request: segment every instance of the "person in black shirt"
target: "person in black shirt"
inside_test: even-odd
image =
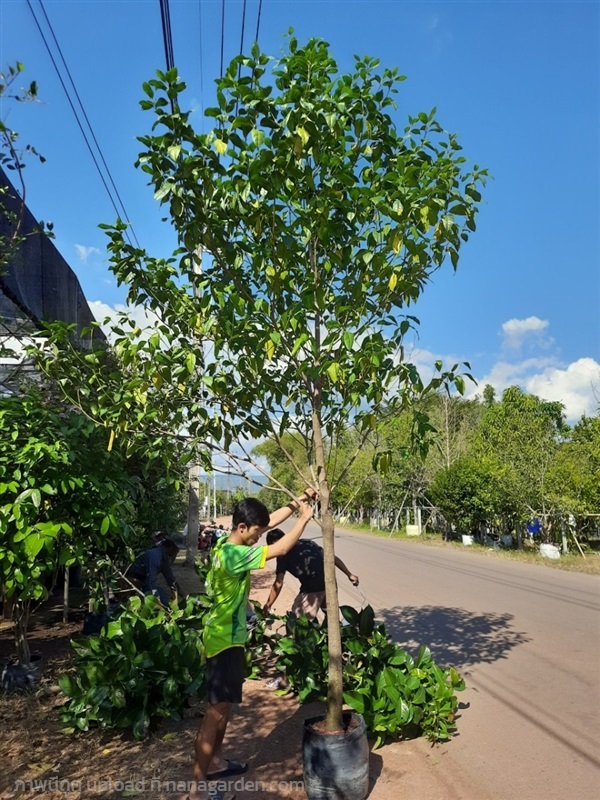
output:
[[[276,567],[276,576],[264,608],[270,609],[281,592],[286,572],[288,572],[300,581],[300,590],[292,606],[292,611],[296,616],[305,615],[315,621],[319,610],[326,612],[323,550],[314,540],[302,539],[284,556],[277,558]],[[359,580],[357,576],[351,573],[342,560],[336,556],[335,561],[336,565],[348,578],[354,586],[358,586]],[[267,544],[271,545],[283,537],[285,533],[276,527],[267,534]]]

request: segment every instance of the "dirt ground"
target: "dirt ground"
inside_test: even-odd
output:
[[[35,696],[0,695],[0,799],[37,797],[46,800],[86,800],[91,797],[106,800],[128,797],[161,800],[177,796],[177,782],[190,780],[194,738],[204,709],[200,701],[187,710],[181,723],[166,722],[144,742],[136,742],[130,735],[96,731],[68,735],[62,734],[56,709],[65,701],[56,684],[57,676],[68,666],[71,652],[69,640],[81,632],[83,609],[71,610],[69,624],[61,623],[61,608],[57,603],[32,618],[31,649],[40,653],[43,660],[42,680]],[[322,711],[319,704],[300,706],[293,697],[278,697],[264,684],[277,673],[267,671],[259,680],[245,683],[243,704],[236,708],[230,721],[223,754],[250,763],[250,768],[242,780],[233,778],[229,789],[235,791],[237,800],[303,800],[301,745],[304,720]],[[461,776],[452,774],[451,763],[443,759],[452,743],[433,747],[423,739],[390,744],[370,754],[370,800],[442,800],[480,800],[461,784]],[[254,573],[252,598],[265,602],[272,579],[272,572]],[[175,569],[184,591],[198,591],[199,585],[194,571],[179,564]],[[12,652],[12,633],[6,624],[0,631],[0,663]],[[274,609],[281,614],[291,606],[292,593],[285,585]]]

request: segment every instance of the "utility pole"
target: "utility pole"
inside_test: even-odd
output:
[[[188,529],[186,561],[189,565],[194,566],[198,552],[199,518],[199,474],[200,468],[197,462],[190,467],[189,473],[188,510],[187,531]],[[193,281],[193,290],[195,299],[199,296],[199,292],[196,277],[202,275],[202,250],[200,247],[196,253],[196,257],[194,260],[194,269],[195,277]]]
[[[213,472],[213,520],[217,518],[217,497],[216,476],[216,472]]]
[[[199,465],[196,463],[191,466],[189,470],[188,512],[187,521],[187,528],[188,532],[187,541],[187,550],[186,559],[187,563],[193,566],[195,562],[198,551],[199,513]]]

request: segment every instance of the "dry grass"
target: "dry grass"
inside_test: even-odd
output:
[[[552,559],[542,556],[527,543],[523,550],[509,549],[498,549],[483,545],[475,544],[471,546],[464,546],[461,542],[453,541],[445,542],[440,535],[426,533],[419,537],[407,536],[402,533],[394,533],[391,537],[389,532],[362,526],[337,525],[338,529],[418,544],[423,544],[434,547],[459,549],[480,556],[540,565],[549,568],[595,575],[600,575],[600,552],[588,550],[583,557],[578,551],[563,555],[558,559]],[[575,549],[575,544],[569,543],[570,548]]]

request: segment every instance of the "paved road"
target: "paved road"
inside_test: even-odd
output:
[[[362,591],[397,641],[411,649],[420,643],[429,645],[438,664],[456,666],[466,679],[468,688],[460,697],[464,706],[459,721],[459,734],[443,752],[450,773],[461,775],[465,800],[591,800],[600,796],[600,578],[486,557],[473,551],[439,548],[340,531],[336,536],[336,552],[360,578]],[[340,602],[359,606],[364,600],[339,571]],[[320,542],[320,531],[313,522],[305,535]]]

